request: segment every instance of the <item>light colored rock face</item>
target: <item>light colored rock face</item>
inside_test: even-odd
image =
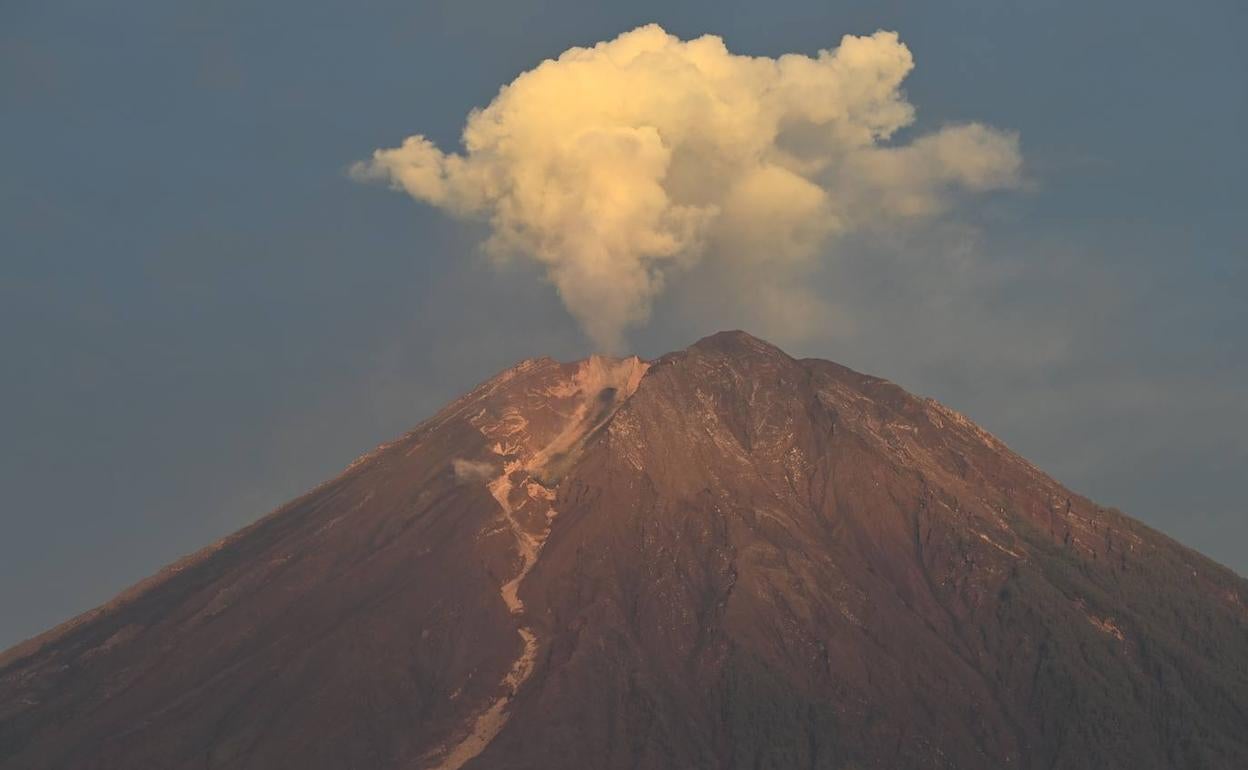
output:
[[[538,648],[538,636],[530,626],[524,625],[524,603],[518,595],[523,581],[536,564],[558,512],[552,504],[555,499],[554,474],[576,462],[577,454],[594,432],[605,426],[624,402],[635,392],[649,365],[636,357],[617,359],[594,356],[570,367],[560,366],[538,385],[521,388],[500,403],[483,407],[469,420],[489,441],[500,468],[498,475],[483,481],[500,508],[498,521],[482,533],[486,536],[511,536],[518,566],[514,575],[500,586],[499,593],[508,610],[522,623],[516,628],[524,646],[500,685],[498,695],[470,718],[465,736],[432,752],[425,760],[440,770],[457,770],[482,752],[505,726],[511,701],[532,673]],[[492,466],[489,461],[459,458],[455,462],[475,471]]]
[[[362,457],[345,474],[66,627],[0,657],[0,770],[131,767],[331,770],[344,767],[488,770],[622,768],[1079,768],[1248,767],[1242,715],[1248,712],[1248,591],[1243,580],[1132,521],[1064,489],[958,413],[827,361],[796,359],[740,333],[716,335],[649,363],[635,359],[529,360],[484,383],[402,438]]]

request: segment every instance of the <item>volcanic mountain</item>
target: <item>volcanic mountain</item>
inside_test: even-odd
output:
[[[169,567],[111,602],[0,656],[0,769],[266,769],[897,768],[1246,768],[1248,759],[1248,581],[1135,521],[1068,491],[954,410],[825,360],[798,360],[747,334],[729,331],[658,359],[527,360],[491,379],[401,438],[364,456],[339,476],[221,542]]]

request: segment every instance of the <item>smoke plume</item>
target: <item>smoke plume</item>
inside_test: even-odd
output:
[[[351,168],[355,179],[385,181],[415,198],[460,217],[485,219],[492,229],[485,250],[498,259],[517,256],[540,263],[568,310],[602,349],[619,348],[626,328],[644,322],[668,274],[702,261],[715,269],[759,277],[759,312],[793,316],[797,324],[818,317],[818,299],[793,288],[839,235],[940,215],[964,192],[980,192],[1018,185],[1021,165],[1017,136],[976,123],[949,126],[900,145],[889,139],[914,120],[914,109],[899,89],[913,65],[911,53],[892,31],[842,39],[838,47],[809,56],[754,57],[732,54],[715,35],[683,42],[652,23],[590,48],[573,48],[514,79],[489,105],[467,117],[461,153],[445,153],[420,134]]]
[[[462,482],[478,482],[490,480],[499,474],[499,469],[491,463],[460,458],[453,458],[452,467],[456,480]]]

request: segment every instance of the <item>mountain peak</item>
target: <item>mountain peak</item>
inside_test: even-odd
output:
[[[768,342],[741,330],[724,330],[707,336],[700,339],[688,348],[688,350],[729,354],[759,354],[788,356],[779,348]]]
[[[401,438],[364,456],[342,475],[98,610],[0,659],[0,770],[81,767],[387,769],[790,767],[982,768],[1248,766],[1243,714],[1248,712],[1248,582],[1127,517],[1068,491],[959,414],[883,380],[815,359],[796,359],[743,331],[717,333],[652,364],[636,358],[530,359],[483,383]]]

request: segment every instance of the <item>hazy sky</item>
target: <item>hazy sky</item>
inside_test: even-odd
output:
[[[118,2],[7,0],[0,4],[0,481],[0,648],[92,606],[164,564],[237,528],[341,469],[355,456],[413,425],[475,382],[526,356],[581,357],[592,348],[536,265],[520,261],[499,271],[479,252],[484,229],[347,175],[350,165],[417,132],[453,152],[467,114],[539,61],[655,21],[680,38],[719,34],[732,52],[771,57],[835,47],[843,35],[895,29],[916,60],[903,89],[918,118],[891,141],[902,143],[968,120],[1019,133],[1025,183],[977,199],[921,227],[848,233],[801,283],[832,311],[818,331],[776,340],[795,354],[829,357],[960,409],[1075,490],[1123,510],[1242,572],[1248,572],[1248,503],[1239,483],[1248,465],[1248,153],[1248,59],[1240,36],[1248,24],[1243,2],[790,2],[752,3],[420,2]],[[654,302],[651,323],[626,333],[627,346],[655,356],[720,328],[757,328],[750,296],[701,266],[673,278]]]

